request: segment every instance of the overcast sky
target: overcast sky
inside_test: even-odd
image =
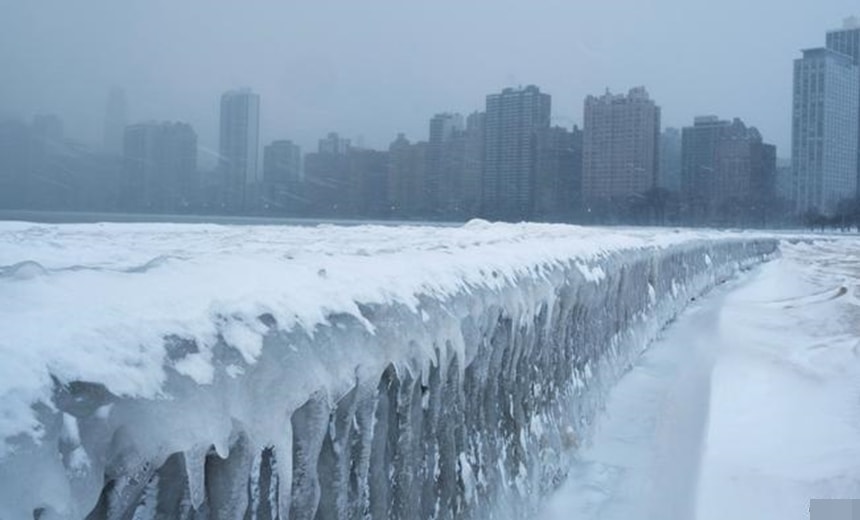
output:
[[[609,89],[625,93],[630,86],[644,85],[663,109],[663,126],[684,126],[696,115],[715,114],[725,118],[737,116],[758,127],[782,157],[790,156],[791,65],[801,49],[824,45],[825,30],[841,27],[843,18],[860,12],[858,0],[518,0],[340,0],[277,1],[151,0],[0,0],[0,115],[30,117],[36,113],[56,113],[64,119],[68,137],[99,144],[107,95],[112,84],[126,88],[131,122],[150,119],[187,121],[197,129],[201,147],[217,148],[218,102],[222,91],[247,85],[260,94],[262,143],[281,138],[294,139],[308,152],[322,135],[332,130],[376,148],[386,148],[399,131],[413,140],[426,139],[429,118],[436,112],[483,109],[485,95],[508,86],[535,84],[552,96],[554,122],[561,125],[581,124],[583,97]]]

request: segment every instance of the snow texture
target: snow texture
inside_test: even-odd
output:
[[[35,518],[464,518],[482,516],[522,518],[564,478],[569,456],[585,438],[609,388],[656,335],[693,297],[777,252],[777,240],[753,235],[711,232],[603,229],[531,224],[492,224],[475,220],[461,227],[288,227],[145,224],[42,225],[0,222],[0,519]]]
[[[757,272],[751,281],[729,295],[717,329],[722,342],[711,377],[712,397],[698,488],[697,519],[706,520],[729,517],[768,520],[799,520],[809,518],[809,498],[860,498],[860,341],[857,333],[860,322],[860,240],[854,237],[835,240],[804,241],[783,245],[784,257]]]
[[[612,520],[642,518],[714,520],[728,518],[767,520],[808,520],[811,498],[855,498],[860,495],[860,412],[857,405],[860,392],[860,346],[856,332],[860,317],[860,271],[856,260],[860,251],[860,239],[850,236],[782,241],[780,257],[723,286],[688,307],[609,392],[605,411],[595,420],[595,432],[588,445],[578,451],[565,483],[548,500],[539,518],[550,520],[577,518]]]

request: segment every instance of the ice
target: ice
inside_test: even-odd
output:
[[[414,518],[470,517],[491,512],[523,518],[563,477],[571,450],[585,438],[609,387],[656,334],[695,296],[776,253],[777,240],[753,234],[705,231],[623,230],[475,221],[460,227],[385,226],[303,227],[136,224],[44,225],[0,222],[0,270],[15,273],[26,261],[33,276],[0,276],[0,447],[0,519],[32,517],[36,509],[63,518],[147,518],[154,502],[172,517],[242,518],[249,507],[265,518],[331,518],[350,516]]]
[[[184,451],[184,460],[187,478],[187,486],[192,507],[196,509],[202,505],[205,497],[204,480],[204,466],[206,453],[209,449],[204,445],[198,445]]]

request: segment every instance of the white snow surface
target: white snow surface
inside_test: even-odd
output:
[[[577,518],[611,520],[635,518],[690,519],[754,518],[764,520],[808,519],[810,498],[860,498],[860,273],[860,238],[832,238],[781,244],[781,258],[758,267],[753,274],[715,290],[684,312],[610,391],[605,412],[597,419],[594,438],[577,456],[566,482],[548,502],[541,519]]]
[[[38,437],[39,425],[30,406],[36,402],[49,403],[53,376],[62,382],[79,381],[102,383],[115,395],[152,398],[162,396],[167,362],[164,338],[169,335],[195,340],[201,349],[170,365],[201,385],[213,381],[212,348],[220,334],[250,364],[260,352],[266,327],[256,318],[269,312],[283,330],[301,327],[310,334],[332,314],[346,313],[363,319],[357,304],[399,302],[417,311],[418,295],[444,296],[478,287],[498,287],[519,275],[539,273],[561,263],[577,262],[587,278],[599,281],[602,272],[590,264],[611,253],[629,249],[653,248],[737,236],[730,233],[656,230],[612,230],[558,225],[489,223],[476,220],[460,227],[392,226],[321,226],[311,227],[193,225],[181,224],[111,224],[53,225],[12,222],[0,223],[0,410],[0,457],[8,450],[7,440],[24,432]]]
[[[711,405],[698,485],[696,519],[705,520],[729,517],[768,520],[809,518],[809,498],[860,498],[860,302],[860,242],[857,238],[783,246],[784,258],[762,268],[759,274],[728,297],[717,328],[723,340],[711,378]]]

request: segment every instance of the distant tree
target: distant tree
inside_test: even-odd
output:
[[[820,229],[822,231],[824,230],[827,223],[827,218],[819,212],[817,208],[811,208],[800,216],[804,226],[812,230]]]
[[[838,227],[842,232],[849,231],[853,228],[857,228],[860,221],[860,201],[857,197],[842,199],[837,205],[837,210],[834,216],[834,227]]]

